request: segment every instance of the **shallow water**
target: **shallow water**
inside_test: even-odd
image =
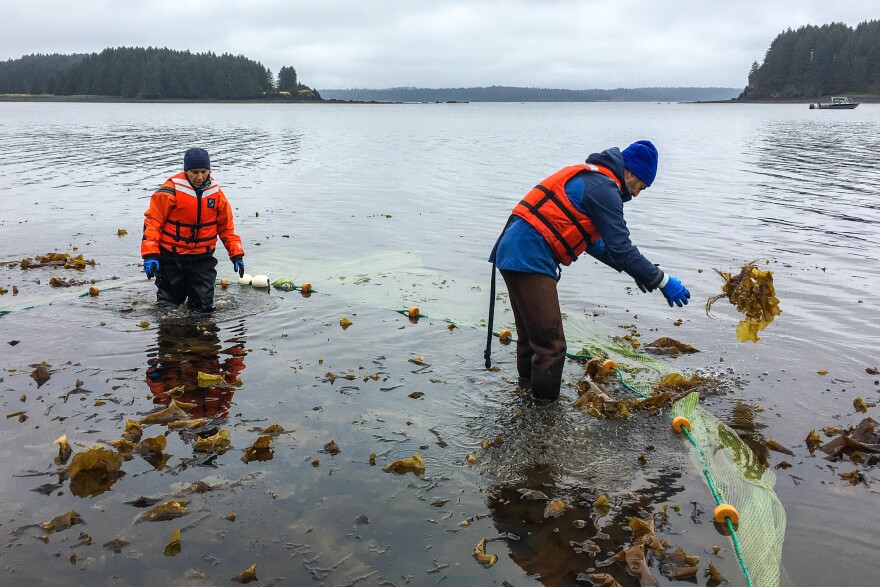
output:
[[[2,567],[10,578],[56,584],[223,584],[255,562],[260,581],[299,585],[569,584],[630,541],[629,518],[655,513],[659,537],[702,557],[699,584],[709,559],[733,585],[745,584],[728,542],[703,515],[700,525],[690,519],[694,500],[711,512],[712,499],[690,450],[668,430],[666,416],[637,416],[627,421],[598,421],[568,407],[577,392],[569,386],[557,406],[534,406],[516,390],[512,347],[494,346],[499,373],[481,369],[489,270],[485,258],[512,205],[535,181],[594,150],[648,136],[662,151],[657,183],[626,207],[634,240],[650,259],[682,279],[693,295],[687,309],[669,309],[660,295],[633,294],[629,279],[584,259],[564,271],[559,294],[571,324],[589,324],[605,341],[637,324],[643,342],[670,335],[703,351],[671,362],[674,369],[709,372],[724,380],[723,392],[703,399],[707,410],[736,429],[772,467],[787,459],[774,488],[788,514],[782,564],[789,584],[868,584],[876,574],[870,561],[878,535],[862,515],[877,508],[876,470],[863,467],[868,483],[852,486],[836,475],[859,467],[811,457],[803,442],[810,429],[858,423],[854,397],[877,403],[877,345],[880,199],[880,108],[868,104],[848,112],[809,111],[806,106],[635,104],[260,105],[0,104],[0,111],[0,260],[10,262],[56,250],[81,253],[98,263],[82,274],[0,265],[0,286],[20,291],[0,296],[1,393],[7,413],[26,411],[27,421],[3,420],[0,523],[10,532]],[[154,288],[138,267],[141,221],[150,193],[177,168],[184,147],[199,144],[211,152],[215,174],[235,207],[249,272],[312,282],[313,296],[232,286],[218,292],[218,311],[210,320],[154,307]],[[30,490],[58,480],[54,440],[65,433],[76,451],[120,437],[126,419],[142,417],[179,384],[216,428],[230,429],[233,449],[215,458],[193,452],[193,436],[171,431],[161,471],[139,456],[122,466],[126,474],[101,494],[80,498],[64,483],[46,495]],[[707,318],[702,305],[721,288],[713,268],[730,271],[753,259],[768,259],[783,312],[755,344],[736,342],[733,309],[719,302]],[[134,523],[141,510],[124,503],[142,495],[167,499],[180,493],[192,512],[178,520]],[[241,453],[273,422],[290,431],[273,439],[271,460],[242,462]],[[425,475],[383,473],[381,466],[417,451],[426,458]],[[534,489],[573,506],[559,518],[544,518],[544,502],[520,500],[520,489]],[[73,508],[86,522],[42,540],[39,525]],[[243,384],[203,391],[193,383],[196,372],[222,372]],[[80,297],[87,286],[53,290],[46,283],[52,276],[96,280],[101,295]],[[483,536],[500,562],[485,570],[470,555]],[[161,553],[174,528],[182,528],[182,552],[171,559]],[[41,360],[50,364],[51,378],[40,386],[28,375]],[[413,323],[394,311],[415,304],[429,317]],[[639,584],[619,565],[601,567],[625,585]],[[604,492],[616,507],[602,518],[591,505]],[[773,438],[794,451],[794,457],[765,450],[762,440]],[[186,490],[201,479],[217,488],[204,494]],[[118,553],[101,546],[116,537],[130,543]],[[582,367],[570,361],[565,381],[576,383]],[[574,551],[589,538],[599,547],[596,555]],[[332,438],[343,450],[336,457],[321,451]],[[231,267],[220,252],[220,277],[232,278]],[[495,326],[510,325],[502,305]],[[165,434],[165,427],[151,426],[144,436]],[[337,324],[344,315],[355,323],[345,331]],[[718,543],[723,557],[706,554]]]

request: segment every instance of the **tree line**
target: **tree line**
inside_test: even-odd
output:
[[[762,65],[754,62],[748,75],[748,84],[738,99],[747,100],[811,98],[835,95],[880,95],[880,21],[865,21],[853,29],[842,22],[819,26],[810,25],[784,31],[775,38],[766,53]]]
[[[51,94],[59,96],[90,95],[137,99],[190,99],[237,100],[269,97],[297,100],[321,100],[318,92],[298,82],[294,67],[283,66],[276,77],[260,63],[240,55],[205,53],[194,53],[163,48],[120,48],[107,48],[99,53],[64,55],[30,55],[0,63],[0,94]]]

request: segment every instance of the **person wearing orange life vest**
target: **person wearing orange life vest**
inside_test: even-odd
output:
[[[589,155],[585,164],[566,167],[546,179],[530,191],[514,209],[489,258],[493,264],[492,295],[494,300],[494,268],[499,269],[507,287],[516,327],[516,348],[517,368],[521,383],[530,387],[533,398],[552,401],[559,397],[566,347],[556,285],[561,275],[560,265],[570,265],[583,251],[612,268],[630,275],[644,292],[660,289],[670,307],[687,305],[690,294],[678,279],[665,273],[643,256],[632,243],[623,212],[623,205],[652,184],[657,173],[658,151],[650,141],[641,140],[620,151],[617,147]],[[490,312],[485,358],[487,369],[490,365],[492,316]]]
[[[157,300],[161,303],[178,306],[186,301],[189,308],[199,312],[212,312],[217,260],[214,256],[217,238],[223,242],[235,270],[241,277],[244,273],[243,250],[240,237],[235,233],[232,208],[222,190],[210,173],[210,157],[206,150],[192,147],[184,153],[184,170],[170,177],[152,196],[145,217],[141,252],[147,279],[156,278]]]

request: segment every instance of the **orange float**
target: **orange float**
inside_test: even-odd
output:
[[[733,525],[738,525],[739,521],[739,516],[737,511],[731,504],[722,503],[716,507],[713,513],[713,519],[720,524],[725,524],[728,517]]]
[[[606,359],[602,364],[603,369],[607,372],[609,372],[617,369],[618,367],[617,363],[613,360],[609,359]]]
[[[673,419],[671,423],[672,428],[677,432],[681,432],[683,427],[684,428],[689,431],[691,430],[691,424],[687,418],[683,416],[678,416]]]

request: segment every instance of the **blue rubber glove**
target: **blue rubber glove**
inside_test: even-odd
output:
[[[601,238],[596,241],[592,243],[587,247],[587,253],[595,257],[603,254],[605,250],[605,246],[603,241]]]
[[[671,276],[667,276],[668,280],[666,284],[660,288],[670,307],[674,304],[680,307],[688,304],[688,300],[690,297],[690,293],[683,285],[679,279]]]
[[[155,259],[148,259],[144,261],[143,268],[148,280],[158,275],[159,269],[159,261]]]
[[[234,271],[238,272],[239,276],[243,278],[245,265],[244,264],[241,256],[238,256],[231,259],[233,265]]]

